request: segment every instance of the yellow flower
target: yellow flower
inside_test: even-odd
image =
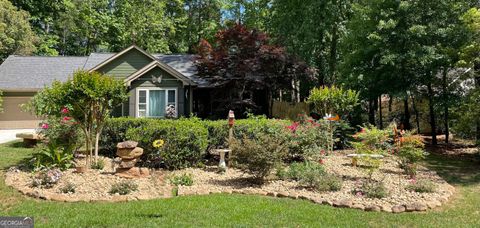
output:
[[[163,146],[164,144],[164,140],[160,139],[156,140],[152,143],[152,145],[154,148],[159,148]]]

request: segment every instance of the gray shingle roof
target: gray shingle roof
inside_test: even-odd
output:
[[[93,53],[89,56],[81,57],[65,57],[61,56],[55,57],[31,56],[22,56],[10,55],[0,66],[0,90],[40,89],[56,80],[65,81],[70,77],[75,70],[82,69],[91,69],[105,60],[114,55],[114,53]],[[200,86],[206,86],[208,83],[204,80],[196,76],[197,70],[194,64],[194,55],[174,55],[152,54],[162,62],[167,64],[196,83]]]
[[[5,90],[39,89],[43,88],[45,85],[49,85],[56,80],[65,81],[75,70],[82,69],[88,57],[51,57],[29,56],[19,56],[11,55],[0,66],[0,89]]]

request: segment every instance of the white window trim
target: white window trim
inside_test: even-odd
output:
[[[135,117],[138,118],[142,118],[144,117],[140,117],[139,112],[139,95],[140,91],[146,91],[146,115],[144,118],[166,118],[163,116],[148,116],[149,110],[149,91],[152,90],[164,90],[165,92],[165,105],[167,106],[169,102],[168,101],[168,90],[172,90],[175,91],[175,117],[178,117],[178,88],[176,87],[143,87],[139,88],[136,88],[136,92],[135,111]]]

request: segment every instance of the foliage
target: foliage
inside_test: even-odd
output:
[[[274,135],[278,137],[285,137],[284,126],[290,122],[288,121],[272,119],[269,119],[264,116],[257,116],[249,115],[247,119],[239,119],[235,120],[235,124],[233,128],[233,137],[239,138],[245,135],[253,139],[258,133],[262,133]],[[204,120],[203,123],[208,131],[209,146],[213,148],[226,148],[228,145],[228,131],[229,127],[226,120],[215,120],[217,121]]]
[[[92,169],[103,170],[105,166],[105,161],[103,159],[99,159],[96,163],[92,164],[91,167]]]
[[[256,30],[251,30],[240,24],[236,24],[216,33],[214,46],[205,40],[201,41],[198,48],[198,55],[197,64],[199,76],[209,81],[214,87],[214,94],[211,101],[216,109],[212,111],[218,116],[231,110],[235,110],[235,113],[242,114],[249,110],[255,112],[262,109],[261,103],[256,102],[254,95],[257,91],[266,90],[267,97],[262,94],[263,101],[268,101],[268,109],[270,114],[271,110],[273,96],[281,89],[292,90],[292,81],[302,78],[307,78],[312,74],[306,65],[292,56],[286,53],[283,47],[271,44],[266,34]]]
[[[400,157],[400,167],[404,169],[407,174],[411,176],[415,176],[417,169],[417,163],[426,157],[426,153],[423,149],[424,145],[424,140],[418,135],[413,134],[413,132],[409,131],[404,133],[400,140],[400,144],[397,155]]]
[[[127,139],[131,140],[138,141],[140,147],[144,148],[144,153],[142,159],[145,165],[151,167],[164,167],[168,169],[179,169],[193,166],[199,163],[206,150],[208,142],[208,134],[207,130],[199,119],[195,118],[186,119],[182,118],[177,120],[164,120],[152,121],[152,124],[144,125],[127,130],[126,135]],[[160,139],[164,141],[164,146],[157,148],[154,147],[153,142]]]
[[[281,169],[276,171],[280,178],[285,179],[298,181],[300,185],[320,191],[336,191],[340,190],[343,182],[342,179],[326,172],[323,166],[315,162],[295,162],[289,165],[288,170]]]
[[[432,181],[424,179],[418,180],[413,179],[411,184],[410,184],[405,188],[408,190],[420,193],[431,193],[435,192],[436,188],[436,186]]]
[[[3,93],[0,89],[0,113],[4,112],[3,111]]]
[[[385,130],[381,130],[373,126],[368,126],[368,125],[360,129],[362,130],[353,136],[361,142],[353,142],[352,144],[356,150],[357,154],[378,155],[384,154],[392,147],[392,143],[389,137],[389,131]],[[366,165],[366,169],[370,180],[372,180],[373,173],[381,167],[382,160],[372,157],[368,156],[364,156],[359,158],[360,161]]]
[[[59,189],[60,191],[61,192],[65,194],[71,193],[75,193],[76,186],[72,183],[71,182],[67,182],[64,186]]]
[[[32,184],[33,187],[39,187],[50,188],[54,186],[54,185],[58,183],[62,176],[62,172],[58,169],[44,169],[39,172],[33,177]]]
[[[113,194],[126,195],[138,189],[138,185],[134,182],[130,180],[125,180],[121,181],[112,185],[110,191],[109,189],[109,194]]]
[[[176,186],[192,186],[193,184],[193,178],[191,174],[189,174],[183,173],[185,174],[173,176],[170,180],[171,183]]]
[[[59,117],[53,116],[48,118],[42,122],[41,127],[37,132],[42,135],[46,139],[46,143],[52,143],[60,147],[71,147],[73,151],[80,148],[84,142],[84,138],[83,134],[77,124],[72,118],[67,115],[62,116],[64,117]]]
[[[388,191],[385,186],[383,182],[379,182],[371,180],[368,180],[363,182],[360,186],[361,187],[356,187],[352,192],[354,195],[359,196],[365,196],[369,198],[377,198],[379,199],[384,198],[388,196]]]
[[[352,0],[332,1],[301,0],[276,0],[271,2],[271,14],[268,25],[267,30],[271,33],[275,40],[285,45],[289,51],[299,56],[303,59],[310,65],[318,69],[318,84],[334,84],[337,80],[337,65],[341,61],[344,54],[349,52],[342,53],[338,45],[345,35],[350,32],[346,28],[346,23],[350,17],[351,13],[352,2],[357,2]]]
[[[73,163],[73,151],[74,147],[72,145],[68,145],[63,147],[60,147],[54,143],[50,142],[45,145],[42,145],[37,148],[37,152],[33,154],[33,161],[32,161],[34,165],[36,170],[44,169],[47,168],[47,169],[56,168],[64,170],[72,167]]]
[[[453,129],[456,134],[457,135],[463,138],[470,139],[476,139],[477,135],[477,125],[480,121],[480,110],[479,106],[480,98],[480,89],[476,89],[469,92],[459,105],[452,110],[453,116],[452,115],[453,125]]]
[[[310,91],[310,95],[306,101],[312,105],[313,105],[313,110],[323,116],[329,114],[337,114],[344,117],[350,113],[359,103],[359,93],[353,90],[348,89],[348,90],[334,86],[329,87],[324,87],[314,88]]]
[[[98,143],[105,121],[109,116],[114,107],[120,104],[128,98],[123,82],[97,72],[77,71],[73,74],[73,78],[63,82],[56,81],[50,86],[37,93],[32,100],[31,106],[35,114],[39,116],[58,117],[62,116],[63,110],[66,109],[68,114],[76,121],[84,133],[86,149],[92,158],[92,145],[95,144],[95,162],[98,157]]]
[[[303,160],[312,161],[319,161],[323,156],[327,155],[327,150],[332,143],[332,139],[328,129],[328,123],[325,121],[316,121],[312,119],[309,118],[295,122],[286,127],[291,132],[289,139],[289,155],[293,158],[299,158]]]
[[[236,167],[251,173],[255,177],[257,181],[263,182],[265,179],[277,165],[281,163],[288,153],[286,142],[281,138],[277,138],[271,135],[260,133],[254,138],[250,138],[245,135],[241,138],[232,140],[231,146],[232,150],[232,160]]]
[[[129,129],[133,129],[151,125],[153,125],[160,120],[154,119],[140,118],[121,117],[117,118],[111,118],[107,119],[104,127],[102,135],[100,141],[100,146],[103,150],[102,153],[107,156],[114,157],[116,152],[116,146],[118,142],[128,141],[128,139],[126,134]]]
[[[32,30],[29,24],[29,17],[28,13],[22,10],[18,10],[10,1],[6,0],[0,0],[0,64],[11,54],[24,55],[32,54],[35,50],[35,43],[37,39],[36,35]]]

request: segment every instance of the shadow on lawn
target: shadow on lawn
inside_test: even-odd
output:
[[[480,184],[480,164],[478,160],[475,155],[448,155],[436,153],[435,150],[430,147],[426,149],[429,150],[430,154],[426,159],[425,164],[429,169],[434,170],[443,178],[449,183],[455,185],[460,185],[467,186],[471,185]]]

